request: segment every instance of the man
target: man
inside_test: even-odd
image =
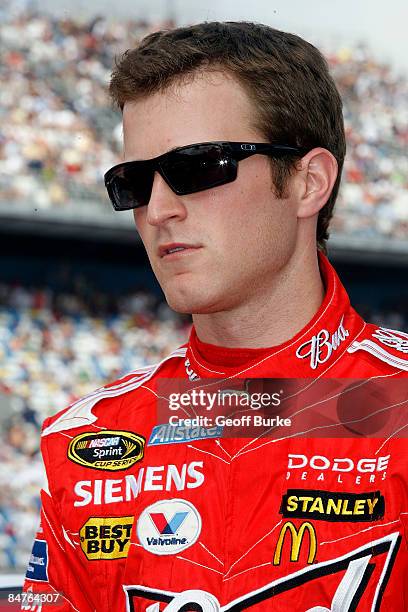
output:
[[[377,394],[375,415],[386,420],[371,422],[373,406],[362,416],[370,381],[393,381],[407,373],[406,335],[366,324],[350,306],[345,290],[323,253],[346,151],[340,98],[320,52],[299,37],[252,23],[207,23],[150,35],[122,57],[113,74],[109,91],[123,112],[124,161],[104,176],[115,209],[133,209],[136,225],[169,305],[180,313],[192,313],[194,323],[189,342],[156,366],[143,368],[91,394],[44,423],[42,445],[50,490],[42,492],[42,519],[27,574],[26,591],[60,593],[52,609],[88,611],[265,610],[328,611],[406,609],[407,592],[407,459],[403,439],[383,427],[393,406]],[[224,437],[218,427],[169,426],[156,418],[157,400],[172,397],[161,386],[168,380],[204,388],[207,380],[219,379],[247,399],[262,379],[279,380],[278,405],[287,379],[300,388],[287,396],[286,414],[299,414],[310,408],[309,388],[320,402],[324,390],[316,384],[330,379],[338,421],[328,417],[330,401],[326,399],[317,426],[280,432]],[[345,390],[335,379],[360,379]],[[347,400],[349,390],[358,389],[351,404]]]

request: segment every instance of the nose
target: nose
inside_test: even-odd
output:
[[[154,226],[159,226],[164,224],[171,220],[183,220],[186,216],[186,208],[181,197],[176,195],[167,184],[160,174],[155,172],[151,196],[147,209],[147,222]]]

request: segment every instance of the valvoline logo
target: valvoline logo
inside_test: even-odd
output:
[[[141,544],[145,550],[158,555],[168,555],[177,553],[189,547],[195,543],[201,531],[201,517],[197,509],[189,502],[179,499],[158,501],[146,508],[140,516],[137,525],[137,533]]]
[[[168,522],[164,514],[162,513],[150,513],[150,517],[154,524],[159,534],[164,535],[174,535],[185,519],[188,515],[188,512],[176,512],[170,521]]]

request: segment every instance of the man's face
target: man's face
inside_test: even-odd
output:
[[[239,162],[237,179],[231,183],[185,196],[177,196],[156,172],[150,203],[146,206],[134,210],[135,222],[149,257],[154,272],[171,307],[178,312],[203,314],[232,310],[247,302],[254,303],[272,287],[277,274],[288,261],[295,248],[297,227],[296,204],[290,197],[281,201],[274,196],[269,158],[263,155],[256,155]],[[192,81],[138,101],[124,104],[124,161],[152,158],[182,145],[212,141],[264,142],[265,138],[253,127],[254,115],[252,104],[241,86],[233,79],[221,73],[197,75]],[[191,248],[168,255],[161,253],[161,247],[180,243]]]

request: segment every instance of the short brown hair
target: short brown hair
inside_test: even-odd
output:
[[[345,140],[341,98],[330,75],[326,60],[314,46],[296,35],[280,31],[265,25],[248,22],[209,22],[171,30],[154,32],[143,39],[136,48],[126,51],[116,64],[110,83],[110,94],[115,104],[122,110],[125,102],[148,96],[200,71],[220,70],[230,74],[242,85],[254,106],[254,125],[269,142],[278,142],[310,148],[323,147],[333,154],[338,164],[338,175],[329,199],[319,214],[316,239],[319,248],[325,251],[325,242],[328,237],[328,229],[339,187],[345,152]],[[273,181],[277,197],[284,197],[288,179],[296,167],[297,157],[290,156],[272,160]]]

